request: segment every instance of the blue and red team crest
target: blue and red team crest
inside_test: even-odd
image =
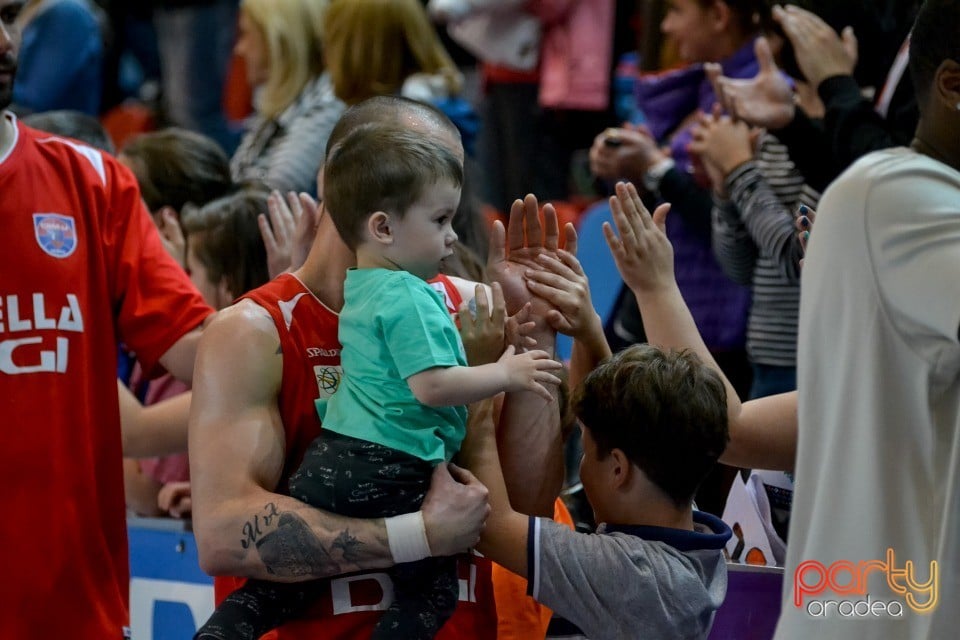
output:
[[[36,240],[43,251],[56,258],[65,258],[69,256],[75,251],[77,244],[77,237],[74,217],[59,214],[47,213],[36,213],[33,217]]]

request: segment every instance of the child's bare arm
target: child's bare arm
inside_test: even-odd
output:
[[[450,367],[435,367],[410,376],[407,381],[414,395],[421,403],[431,406],[447,406],[468,404],[491,397],[501,392],[531,391],[548,398],[553,398],[545,385],[558,384],[561,380],[549,372],[562,368],[561,364],[553,360],[543,351],[530,351],[520,354],[515,353],[515,347],[510,345],[497,362],[473,367],[456,366]]]
[[[616,186],[617,196],[610,199],[615,225],[605,223],[604,232],[612,254],[624,281],[636,295],[649,342],[668,349],[691,349],[720,374],[726,386],[730,436],[730,441],[719,461],[743,467],[790,470],[794,465],[797,441],[797,392],[777,395],[741,403],[735,390],[713,358],[702,339],[676,283],[673,271],[673,251],[664,231],[668,205],[661,205],[652,215],[647,211],[633,186],[621,183]]]
[[[529,517],[513,510],[507,493],[497,449],[492,401],[486,400],[470,406],[467,434],[462,444],[459,456],[460,463],[471,471],[488,489],[490,511],[477,548],[488,558],[522,577],[527,577],[528,570],[527,545]]]

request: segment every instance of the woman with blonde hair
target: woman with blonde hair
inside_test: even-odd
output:
[[[425,102],[435,102],[459,93],[462,85],[462,76],[444,47],[419,0],[330,0],[324,27],[324,47],[328,68],[336,95],[350,106],[376,95],[399,94]]]
[[[321,41],[326,3],[322,0],[241,0],[236,52],[245,62],[249,82],[255,89],[255,114],[231,162],[231,171],[236,181],[258,180],[277,190],[316,193],[316,179],[328,135],[346,106],[335,95],[329,75],[325,73]]]

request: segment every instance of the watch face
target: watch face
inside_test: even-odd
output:
[[[676,165],[670,157],[659,162],[650,168],[643,176],[643,184],[646,190],[652,192],[657,191],[664,175]]]

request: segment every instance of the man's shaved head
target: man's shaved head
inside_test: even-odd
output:
[[[394,124],[423,134],[434,139],[455,153],[462,161],[464,153],[459,131],[450,119],[441,111],[432,105],[398,96],[376,96],[351,107],[345,111],[329,136],[324,157],[329,157],[331,151],[346,135],[359,126],[371,123]]]

